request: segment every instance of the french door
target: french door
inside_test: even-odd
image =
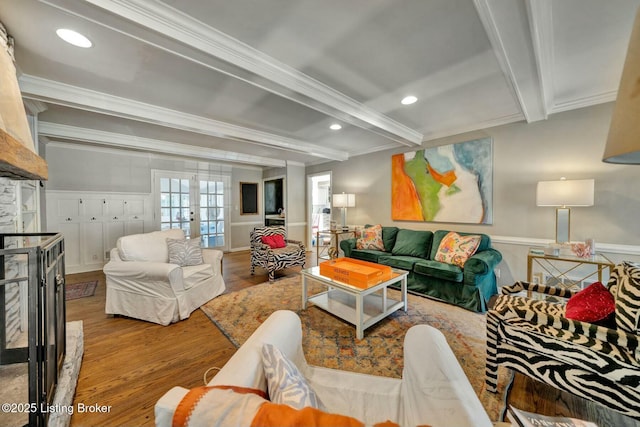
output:
[[[229,239],[226,234],[229,208],[228,198],[230,183],[229,177],[224,175],[209,175],[159,171],[154,171],[154,193],[156,200],[155,218],[156,224],[160,230],[176,228],[184,230],[186,236],[193,238],[199,238],[203,247],[212,247],[226,250]]]

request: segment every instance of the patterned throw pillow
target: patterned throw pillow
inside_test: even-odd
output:
[[[294,364],[284,356],[280,350],[271,344],[264,344],[262,348],[262,359],[265,376],[267,380],[268,392],[271,402],[281,404],[285,404],[297,409],[301,409],[307,407],[319,408],[319,402],[315,392],[311,389],[306,380]]]
[[[640,330],[640,265],[629,262],[623,262],[616,266],[612,272],[609,284],[609,289],[615,297],[616,317],[616,324],[618,328],[634,334]]]
[[[199,239],[171,239],[167,238],[168,251],[169,255],[169,263],[178,265],[182,267],[186,266],[190,266],[203,264],[203,257]]]
[[[361,237],[356,240],[356,249],[369,249],[385,251],[384,243],[382,237],[382,226],[379,224],[377,225],[366,228],[361,231]]]
[[[476,251],[481,241],[481,236],[477,235],[472,235],[462,236],[455,232],[451,231],[442,239],[438,248],[435,258],[435,260],[446,263],[456,265],[462,268],[466,262],[468,258],[472,256]]]

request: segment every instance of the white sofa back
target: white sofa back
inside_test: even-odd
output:
[[[169,229],[171,230],[157,231],[148,233],[123,236],[117,240],[117,247],[120,257],[124,261],[134,261],[167,263],[169,259],[166,239],[186,239],[183,230],[179,229]]]

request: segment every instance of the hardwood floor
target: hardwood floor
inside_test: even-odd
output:
[[[67,321],[82,320],[84,329],[84,356],[73,406],[78,409],[78,404],[108,406],[108,413],[73,413],[70,426],[154,426],[154,404],[165,392],[178,385],[188,388],[203,385],[203,373],[212,366],[222,367],[237,349],[209,320],[201,310],[194,311],[189,319],[167,326],[163,326],[128,318],[107,316],[104,312],[105,292],[105,280],[102,271],[67,275],[67,284],[92,280],[99,280],[95,296],[67,301]],[[517,374],[507,402],[524,410],[552,415],[570,415],[597,422],[600,427],[640,426],[640,423],[599,406],[541,384]],[[223,273],[228,293],[264,282],[268,276],[260,269],[254,277],[249,274],[249,252],[226,253],[223,259]],[[278,277],[298,274],[299,267],[280,271]],[[308,253],[306,266],[315,265],[315,254]]]

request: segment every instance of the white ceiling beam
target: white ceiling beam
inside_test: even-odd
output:
[[[552,4],[550,0],[525,0],[529,17],[529,22],[532,42],[535,55],[544,107],[547,114],[551,114],[555,103],[553,80],[554,66],[553,41],[553,23]]]
[[[84,2],[97,6],[111,13],[124,18],[213,57],[217,58],[260,77],[270,83],[249,80],[239,73],[235,74],[228,69],[219,71],[265,90],[316,110],[345,122],[379,134],[407,146],[419,146],[424,138],[421,133],[402,124],[356,100],[234,38],[164,3],[152,0],[84,0]],[[127,35],[202,65],[201,61],[184,52],[177,52],[145,39],[139,35],[132,35],[120,30]],[[45,3],[90,20],[90,16],[83,16],[67,7],[64,0],[40,0]]]
[[[108,94],[23,74],[19,79],[20,86],[23,97],[89,111],[167,127],[180,130],[222,138],[247,142],[314,156],[326,159],[343,161],[348,159],[348,154],[342,151],[321,147],[311,143],[239,126],[153,105]]]
[[[208,160],[230,162],[269,167],[286,167],[286,161],[282,160],[231,152],[203,147],[141,137],[72,126],[48,122],[39,122],[38,135],[53,139],[58,138],[82,142],[86,142],[114,147],[146,151]]]
[[[528,27],[528,14],[523,0],[509,1],[485,0],[473,0],[493,49],[494,53],[512,92],[518,103],[527,122],[532,122],[547,119],[547,111],[540,79],[538,75],[539,67]]]

